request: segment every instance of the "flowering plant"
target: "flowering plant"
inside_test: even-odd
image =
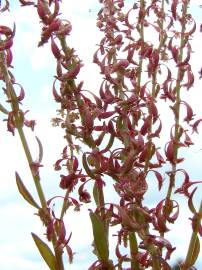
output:
[[[33,232],[33,239],[42,257],[51,270],[64,270],[64,253],[66,249],[70,264],[73,260],[73,252],[71,246],[71,234],[67,234],[64,219],[65,213],[73,207],[75,211],[82,211],[82,205],[89,204],[89,217],[92,225],[93,243],[93,254],[97,257],[88,270],[103,269],[131,269],[135,270],[146,269],[172,269],[169,260],[176,248],[167,238],[166,233],[172,228],[178,218],[180,209],[179,196],[183,195],[187,200],[187,205],[192,214],[191,220],[192,234],[187,253],[179,267],[183,270],[193,269],[200,252],[200,238],[202,234],[201,220],[202,216],[202,202],[198,210],[193,201],[198,186],[202,181],[192,181],[188,173],[183,167],[184,151],[193,145],[192,133],[198,133],[198,127],[202,119],[196,119],[192,108],[186,100],[186,92],[194,86],[194,76],[190,63],[192,51],[191,38],[196,30],[196,23],[189,11],[190,0],[166,0],[136,1],[131,5],[131,1],[117,0],[99,0],[101,8],[97,16],[97,26],[103,36],[93,56],[93,62],[99,67],[102,80],[99,90],[95,92],[84,88],[83,83],[78,80],[79,74],[83,64],[75,50],[68,45],[66,37],[71,35],[72,28],[71,21],[61,18],[60,0],[41,0],[35,1],[19,0],[22,6],[31,6],[36,9],[42,26],[41,35],[38,46],[51,46],[52,54],[56,61],[56,71],[52,90],[55,101],[59,104],[58,116],[52,119],[53,125],[63,128],[66,142],[61,155],[54,164],[54,169],[60,173],[59,186],[64,192],[63,196],[56,194],[53,198],[47,199],[40,180],[40,169],[42,165],[43,147],[40,139],[36,137],[39,148],[39,156],[37,161],[33,160],[24,131],[25,126],[34,130],[35,121],[27,119],[26,113],[22,109],[22,102],[25,97],[25,92],[12,73],[12,47],[15,35],[15,24],[12,30],[8,26],[0,25],[0,78],[4,85],[3,90],[11,109],[0,105],[0,111],[6,115],[7,129],[14,135],[18,131],[38,195],[38,200],[35,200],[16,171],[16,179],[18,190],[27,202],[37,209],[37,214],[45,227],[46,242]],[[145,200],[152,184],[161,195],[152,206],[146,204]],[[162,146],[162,142],[167,124],[163,116],[166,109],[172,122],[169,133],[169,139]],[[56,214],[52,205],[59,198],[63,200],[60,215]],[[117,229],[113,238],[115,258],[111,258],[111,227]],[[108,188],[112,188],[116,198],[112,196],[111,201],[105,200]],[[1,12],[7,12],[10,2],[6,0]],[[183,175],[181,182],[176,179]]]

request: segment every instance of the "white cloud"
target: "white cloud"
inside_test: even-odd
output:
[[[33,211],[19,195],[16,186],[13,172],[17,170],[29,189],[35,193],[30,174],[25,166],[26,162],[19,140],[4,132],[5,126],[1,126],[1,134],[0,139],[1,151],[5,154],[0,156],[1,172],[1,176],[0,183],[1,187],[0,208],[1,223],[0,224],[0,232],[8,232],[0,237],[3,242],[0,246],[0,268],[4,270],[46,269],[32,241],[30,234],[31,231],[37,232],[41,231],[41,227],[36,216],[33,216]],[[69,17],[73,25],[72,35],[67,40],[77,51],[80,58],[84,61],[85,65],[82,69],[79,79],[85,79],[85,87],[93,91],[97,91],[100,79],[99,71],[92,62],[93,53],[96,49],[95,44],[101,39],[95,26],[94,12],[97,8],[94,0],[86,0],[84,1],[63,1],[64,11]],[[45,44],[43,48],[37,49],[37,43],[40,37],[40,29],[37,16],[33,13],[33,9],[28,8],[24,9],[21,8],[13,11],[12,16],[5,16],[1,24],[8,22],[11,26],[13,21],[16,21],[17,29],[17,45],[14,52],[22,53],[24,57],[29,57],[31,69],[36,71],[45,70],[50,64],[50,56],[48,50],[49,45]],[[51,115],[47,113],[46,107],[43,107],[44,114],[35,114],[34,116],[37,120],[36,134],[41,140],[44,146],[44,169],[42,169],[42,184],[48,188],[48,197],[58,192],[58,175],[51,172],[52,170],[52,165],[59,156],[64,145],[62,138],[63,134],[62,130],[50,128],[49,122]],[[79,270],[87,269],[88,263],[88,249],[91,249],[92,233],[91,226],[88,216],[88,209],[80,213],[68,213],[65,219],[69,233],[71,230],[73,234],[71,241],[74,251],[78,252],[75,257],[75,264],[68,266],[68,270]],[[177,257],[183,256],[186,243],[184,236],[190,234],[190,227],[187,221],[186,213],[182,207],[181,213],[182,217],[181,222],[176,225],[175,233],[171,237],[172,240],[178,240],[178,246]],[[195,108],[198,114],[202,115],[202,109],[200,96],[201,82],[196,81],[195,87],[190,90],[190,100],[193,104],[197,104]],[[193,59],[196,74],[200,65],[198,53],[202,50],[200,42],[201,34],[196,34],[193,48],[197,52]],[[45,102],[52,98],[50,96],[51,90],[47,84],[40,88],[42,98]],[[27,132],[32,148],[33,156],[37,157],[38,151],[34,137],[31,132]],[[200,169],[201,155],[189,158],[193,165]],[[34,259],[29,257],[31,254],[35,254]],[[201,144],[199,135],[197,142]],[[198,0],[193,2],[198,5]],[[32,83],[32,75],[29,81]],[[184,226],[185,222],[189,226]],[[43,72],[42,76],[47,75]],[[92,12],[88,13],[91,8]],[[79,251],[83,252],[81,255]]]

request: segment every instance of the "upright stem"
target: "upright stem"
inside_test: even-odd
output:
[[[46,209],[46,200],[41,186],[40,179],[39,175],[34,175],[31,168],[33,163],[33,161],[29,147],[21,124],[22,120],[18,111],[15,111],[17,106],[19,105],[17,99],[15,104],[11,97],[11,96],[16,97],[15,91],[10,80],[6,64],[5,65],[4,54],[2,51],[0,54],[0,65],[3,72],[5,78],[7,94],[9,99],[11,99],[11,105],[12,109],[15,113],[15,119],[16,127],[18,131],[22,145],[30,168],[31,172],[36,188],[41,204],[42,208]]]
[[[155,247],[156,246],[150,245],[148,248],[152,258],[152,263],[153,269],[158,270],[160,270],[161,267],[158,259],[157,258],[157,251]],[[149,168],[149,164],[151,156],[152,146],[152,138],[149,138],[148,142],[147,153],[147,157],[145,161],[144,171],[146,174]],[[153,100],[156,96],[156,92],[157,76],[157,68],[152,75],[152,88],[151,97]],[[158,52],[160,55],[160,51],[163,45],[163,20],[162,18],[160,28],[161,26],[161,32],[159,42]],[[141,24],[141,32],[140,30],[141,37],[144,41],[144,24]],[[152,131],[152,124],[153,120],[151,116],[149,131],[150,135]],[[139,88],[140,88],[141,79],[141,75],[140,74],[138,78]],[[163,13],[164,11],[164,0],[162,0],[162,4],[161,9]],[[148,110],[149,115],[152,115],[150,106],[149,105]],[[141,1],[141,7],[143,8],[145,4],[144,1]],[[142,65],[143,63],[141,58],[140,62],[141,68],[142,70]]]
[[[31,167],[33,161],[28,144],[22,127],[20,127],[19,126],[18,131],[23,148],[28,162],[31,169]],[[39,175],[33,175],[33,172],[32,175],[37,191],[41,204],[42,208],[46,209],[47,205],[46,203],[46,199],[42,188]],[[33,171],[32,170],[32,169],[29,170]]]
[[[131,269],[134,270],[140,270],[139,262],[137,261],[136,256],[138,253],[138,244],[136,236],[136,234],[132,232],[129,233],[129,238],[130,252],[132,261],[131,264]]]
[[[35,174],[32,169],[33,161],[33,160],[23,129],[23,123],[21,118],[22,116],[20,113],[18,100],[9,75],[7,66],[5,62],[4,52],[0,52],[0,67],[4,75],[4,77],[6,85],[6,93],[8,97],[8,98],[11,102],[12,112],[14,113],[15,121],[15,125],[18,131],[21,142],[28,162],[31,173],[35,186],[41,205],[43,212],[48,215],[46,199],[41,185],[39,174]],[[57,263],[57,270],[64,270],[64,268],[62,258],[62,253],[57,247],[57,239],[56,232],[53,233],[52,242],[53,246]]]
[[[138,69],[139,69],[137,81],[138,89],[139,92],[140,90],[142,75],[142,70],[143,62],[143,58],[141,57],[139,61]],[[139,30],[140,38],[143,42],[144,40],[144,24],[142,20],[139,26],[140,28]],[[144,13],[145,9],[145,0],[141,0],[140,3],[140,7],[143,11]]]
[[[180,105],[181,97],[180,92],[181,88],[180,83],[181,83],[181,79],[182,71],[180,66],[178,69],[176,87],[176,101],[175,106],[174,104],[176,110],[175,119],[174,141],[174,162],[175,162],[172,166],[172,172],[170,176],[170,182],[166,198],[169,200],[171,196],[175,183],[175,174],[177,167],[177,161],[178,151],[179,145],[178,147],[179,141],[179,133],[180,113]],[[179,53],[179,59],[178,57],[179,62],[181,62],[183,57],[183,51],[184,35],[186,28],[186,18],[188,6],[188,1],[184,4],[182,16],[183,20],[181,31],[181,37]]]
[[[198,214],[198,217],[195,225],[193,229],[192,235],[190,241],[188,250],[185,261],[182,267],[182,270],[186,270],[190,269],[190,263],[192,260],[193,253],[195,249],[195,247],[197,243],[198,231],[199,231],[200,223],[202,219],[202,199],[200,205],[200,206]]]

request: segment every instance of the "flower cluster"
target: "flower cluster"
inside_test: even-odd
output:
[[[133,269],[145,269],[151,266],[157,269],[168,269],[168,262],[171,254],[175,249],[164,236],[169,230],[167,223],[174,223],[178,217],[179,211],[179,203],[171,198],[172,192],[183,194],[188,197],[190,208],[194,191],[190,192],[190,187],[200,182],[189,181],[188,173],[179,166],[185,158],[179,156],[180,150],[193,144],[189,129],[194,131],[200,120],[194,122],[194,114],[192,108],[181,96],[181,92],[189,89],[193,86],[194,78],[189,62],[191,54],[190,38],[196,30],[196,23],[187,11],[188,1],[179,2],[175,1],[163,8],[163,4],[155,1],[148,5],[143,0],[136,4],[127,11],[124,7],[124,1],[116,1],[104,0],[100,2],[103,6],[98,14],[97,26],[104,35],[93,57],[93,62],[98,65],[103,78],[98,95],[82,88],[82,82],[75,86],[75,80],[81,66],[77,56],[72,54],[72,61],[76,62],[75,68],[67,71],[75,76],[63,75],[62,85],[70,85],[68,103],[63,101],[66,96],[60,88],[60,94],[53,90],[56,101],[61,103],[63,119],[56,119],[71,137],[70,148],[74,148],[71,142],[79,140],[88,146],[88,151],[82,153],[82,160],[86,181],[94,181],[94,198],[97,204],[96,214],[101,226],[105,227],[106,243],[108,242],[108,226],[120,225],[116,249],[118,264],[113,265],[121,270],[125,262],[131,262]],[[159,201],[156,206],[150,209],[144,205],[144,197],[147,192],[151,173],[157,179],[159,191],[167,180],[169,188],[164,200]],[[164,153],[161,153],[159,140],[163,126],[160,112],[158,108],[159,104],[162,100],[166,101],[173,115],[174,123],[171,127],[169,140],[165,145]],[[104,198],[104,190],[108,183],[108,176],[114,180],[114,189],[120,198],[120,206],[112,202],[106,204]],[[103,259],[96,244],[96,233],[94,238],[98,259],[90,268],[95,269],[101,269],[112,262],[109,258],[108,244],[105,246],[107,255]],[[77,176],[69,172],[67,176],[62,176],[60,187],[70,189],[66,183],[66,178],[73,192],[73,184],[78,185],[78,176],[83,183],[83,174]],[[175,189],[175,179],[178,172],[184,173],[185,178],[181,186]],[[125,248],[130,244],[131,255],[121,255],[119,248],[124,242]],[[162,167],[170,163],[171,168],[165,180],[162,175]],[[158,41],[147,41],[146,35],[152,30]],[[185,117],[181,113],[181,107],[185,107]],[[152,234],[151,229],[156,230],[159,234]],[[176,69],[176,76],[173,75],[172,69]],[[164,249],[168,250],[163,257]],[[183,127],[182,120],[187,125]],[[62,76],[57,76],[59,81]],[[181,6],[182,12],[178,12]]]
[[[183,167],[184,158],[180,153],[192,145],[191,132],[196,132],[201,119],[195,120],[194,112],[185,98],[186,91],[191,89],[194,83],[194,75],[191,68],[190,61],[192,50],[190,40],[196,29],[196,22],[188,12],[189,0],[160,1],[156,0],[149,1],[141,0],[132,5],[123,0],[100,0],[101,7],[97,17],[97,26],[103,36],[93,57],[93,62],[99,67],[102,81],[99,89],[96,93],[88,89],[84,89],[83,82],[78,81],[80,70],[84,65],[74,49],[68,46],[66,37],[70,35],[72,30],[71,22],[60,18],[60,0],[38,0],[36,5],[33,1],[19,0],[22,6],[33,5],[37,10],[42,26],[41,38],[37,46],[44,46],[50,43],[52,54],[56,61],[56,72],[52,90],[55,101],[60,105],[58,116],[52,120],[53,124],[64,129],[66,143],[61,156],[55,163],[54,169],[61,172],[59,183],[60,188],[65,191],[65,196],[56,196],[48,201],[42,196],[40,198],[42,207],[38,206],[26,189],[18,174],[17,179],[19,190],[26,200],[38,209],[38,214],[45,225],[47,239],[53,243],[55,256],[42,240],[33,234],[34,241],[50,269],[64,270],[61,258],[65,247],[71,263],[73,258],[70,242],[71,235],[66,237],[64,214],[72,205],[78,212],[82,204],[95,201],[96,209],[89,209],[89,215],[92,225],[94,254],[97,258],[88,269],[136,269],[172,269],[168,261],[176,248],[166,239],[166,234],[179,216],[180,205],[178,200],[173,198],[174,194],[183,194],[187,199],[188,207],[193,214],[191,218],[193,233],[186,259],[180,266],[182,270],[188,269],[194,265],[199,253],[200,247],[198,235],[202,236],[201,215],[202,209],[196,210],[192,200],[197,188],[189,189],[202,181],[191,181],[188,173]],[[11,48],[15,31],[5,26],[0,26],[0,33],[6,37],[0,41],[1,64],[0,77],[6,84],[5,92],[12,107],[11,113],[2,107],[1,111],[8,114],[8,130],[14,134],[15,127],[19,130],[25,124],[33,129],[34,121],[25,120],[24,114],[18,107],[25,95],[22,87],[16,83],[12,73],[6,71],[11,67],[12,57]],[[153,178],[157,181],[153,184],[164,197],[159,199],[152,205],[144,205]],[[29,162],[39,195],[41,190],[37,181],[42,158],[42,145],[37,137],[40,151],[38,162]],[[161,108],[162,104],[169,111],[170,123],[169,139],[162,145],[162,133],[166,125]],[[114,249],[116,259],[112,260],[109,248],[110,230],[112,226],[117,228],[116,241]],[[58,219],[50,203],[57,198],[64,199],[60,217]],[[119,201],[106,201],[106,191],[111,182]],[[15,95],[15,85],[20,86],[20,96]],[[183,175],[182,183],[175,181],[179,173]],[[10,6],[7,0],[4,10]],[[164,195],[163,188],[168,190]],[[163,173],[169,165],[170,169]]]

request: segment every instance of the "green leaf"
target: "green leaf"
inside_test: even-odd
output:
[[[197,211],[196,210],[193,203],[193,196],[197,189],[197,187],[195,187],[191,193],[188,200],[188,204],[189,208],[193,214],[196,214]]]
[[[191,261],[188,262],[190,267],[194,265],[198,257],[200,250],[200,242],[198,236],[197,236],[194,247],[192,254]]]
[[[32,236],[35,243],[40,253],[44,260],[47,264],[51,270],[56,270],[56,261],[55,257],[53,253],[46,243],[43,242],[36,234],[32,233]]]
[[[18,189],[20,193],[27,202],[38,209],[40,209],[40,207],[35,201],[32,196],[27,189],[23,183],[20,177],[16,171],[16,181]]]
[[[108,243],[105,224],[101,219],[100,216],[95,213],[91,212],[90,211],[90,216],[93,230],[94,242],[95,247],[98,254],[99,259],[102,261],[107,262],[109,258],[109,254]]]
[[[0,111],[4,113],[5,114],[9,114],[9,112],[1,103],[0,106]]]

